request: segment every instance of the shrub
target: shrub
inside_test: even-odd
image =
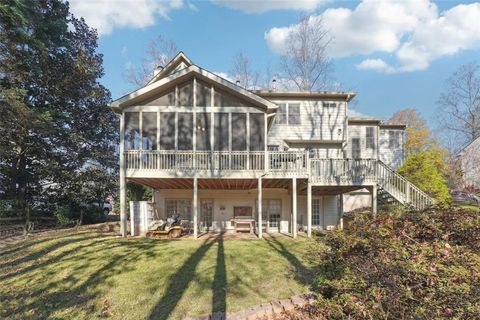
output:
[[[434,209],[420,213],[409,212],[379,215],[375,220],[370,213],[357,215],[347,231],[336,230],[316,239],[318,245],[313,251],[314,260],[320,261],[317,272],[316,290],[319,296],[318,303],[315,307],[315,318],[324,319],[476,319],[480,313],[480,214],[471,211],[448,209]],[[304,312],[304,318],[312,318],[312,309]]]
[[[54,212],[55,217],[60,225],[66,227],[70,227],[79,224],[80,220],[82,220],[82,224],[89,224],[98,223],[106,221],[103,213],[103,209],[95,205],[82,206],[75,204],[66,204],[57,208]],[[83,217],[80,216],[83,209]]]

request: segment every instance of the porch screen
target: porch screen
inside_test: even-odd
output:
[[[246,127],[246,113],[232,113],[232,151],[246,151],[246,143],[247,139],[246,134],[247,134]]]
[[[234,96],[223,91],[221,91],[216,88],[215,87],[214,100],[214,106],[217,107],[237,107],[244,106],[244,105],[239,99]]]
[[[211,87],[206,83],[197,79],[196,84],[197,85],[196,92],[196,105],[202,107],[210,107],[211,105]]]
[[[258,113],[250,113],[249,126],[250,124],[250,150],[255,151],[263,151],[265,146],[264,134],[264,114]]]
[[[193,150],[193,113],[178,113],[178,150]]]
[[[197,113],[196,134],[196,146],[197,150],[202,151],[207,151],[211,150],[210,135],[210,113],[206,113],[202,112],[203,113]]]
[[[175,150],[175,113],[171,112],[161,112],[160,115],[161,124],[160,125],[160,150]]]
[[[193,105],[193,80],[191,80],[179,86],[178,87],[178,101],[177,105],[180,106],[192,107]]]
[[[217,151],[229,151],[229,113],[214,113],[214,149]]]
[[[157,150],[157,112],[142,112],[142,150]]]
[[[124,131],[125,135],[124,140],[125,145],[125,150],[136,150],[140,149],[140,141],[139,118],[139,112],[125,112],[125,118]]]

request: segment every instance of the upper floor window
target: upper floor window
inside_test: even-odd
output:
[[[352,158],[356,159],[361,158],[361,148],[360,139],[358,138],[352,138]]]
[[[323,102],[323,107],[328,108],[333,108],[337,107],[337,103],[333,102]]]
[[[389,147],[392,148],[399,148],[400,146],[400,141],[402,132],[400,131],[390,130],[388,131],[389,141]]]
[[[125,127],[124,131],[125,131],[124,139],[125,149],[128,150],[137,150],[141,148],[139,118],[139,112],[125,112]]]
[[[300,104],[298,103],[280,103],[282,104],[278,104],[278,106],[275,123],[279,124],[286,124],[293,125],[300,124]]]
[[[366,127],[366,148],[374,150],[375,148],[375,128],[373,127]]]

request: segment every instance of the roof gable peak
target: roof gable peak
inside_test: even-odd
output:
[[[163,78],[168,76],[181,70],[189,67],[193,65],[192,61],[181,51],[177,55],[164,66],[163,66],[161,70],[155,72],[153,78],[145,85],[149,85]]]

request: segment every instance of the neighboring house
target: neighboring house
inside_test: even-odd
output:
[[[320,92],[266,91],[247,90],[192,63],[183,53],[179,53],[167,66],[157,72],[147,85],[113,102],[111,106],[120,116],[120,198],[122,233],[126,235],[125,183],[128,180],[154,188],[154,206],[162,219],[178,213],[183,219],[191,221],[195,238],[202,230],[233,231],[237,221],[250,218],[255,221],[255,231],[261,238],[264,231],[290,233],[295,238],[299,230],[310,236],[313,229],[327,229],[342,223],[343,195],[358,190],[367,190],[372,195],[371,204],[375,212],[377,188],[383,188],[400,202],[422,208],[430,204],[432,200],[391,169],[402,163],[404,126],[383,125],[379,119],[355,119],[348,116],[348,103],[356,94],[347,92]]]
[[[463,179],[464,187],[472,187],[480,190],[480,137],[479,137],[468,145],[459,153],[459,157],[461,169],[463,173]]]

